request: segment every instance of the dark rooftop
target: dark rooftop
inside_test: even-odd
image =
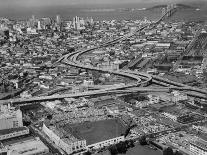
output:
[[[12,133],[21,131],[29,129],[26,127],[18,127],[20,128],[16,128],[8,129],[0,130],[0,135],[4,135]]]
[[[94,122],[86,122],[78,124],[69,124],[64,127],[64,131],[65,130],[73,134],[73,136],[74,136],[79,139],[85,139],[88,145],[96,143],[107,140],[118,137],[125,133],[126,127],[127,126],[122,125],[119,119],[112,119],[110,120],[106,120]]]

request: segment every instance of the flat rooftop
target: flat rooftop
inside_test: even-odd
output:
[[[28,128],[26,127],[18,127],[20,128],[16,128],[8,129],[0,130],[0,136],[3,135],[9,134],[12,133],[21,131],[28,130]]]
[[[40,140],[37,138],[33,138],[35,139],[31,139],[29,140],[23,141],[16,143],[15,143],[5,146],[8,147],[11,152],[11,155],[24,155],[37,154],[41,152],[49,152],[49,150],[47,146]]]
[[[85,139],[87,144],[88,145],[89,145],[103,141],[118,137],[125,133],[127,127],[122,124],[119,119],[111,119],[109,120],[105,120],[93,122],[87,122],[76,124],[67,124],[64,128],[65,131],[69,132],[74,136],[79,139]]]

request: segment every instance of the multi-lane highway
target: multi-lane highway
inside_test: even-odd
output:
[[[40,102],[55,100],[57,100],[67,98],[71,98],[86,97],[104,95],[106,95],[111,94],[109,95],[116,94],[125,94],[141,92],[141,93],[146,92],[166,92],[170,91],[170,88],[166,88],[168,87],[164,88],[130,88],[123,90],[118,90],[115,88],[114,90],[110,90],[106,88],[106,89],[95,90],[86,92],[82,92],[78,93],[70,94],[57,95],[47,96],[34,97],[28,98],[20,98],[5,100],[0,100],[0,105],[3,104],[8,104],[8,103],[25,105],[26,104]]]

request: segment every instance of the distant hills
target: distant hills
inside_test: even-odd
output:
[[[196,9],[196,7],[190,6],[191,5],[181,4],[176,4],[179,9]],[[160,9],[168,6],[166,5],[158,5],[145,9],[148,10],[153,10]]]

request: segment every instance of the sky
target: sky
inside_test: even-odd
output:
[[[108,4],[125,3],[162,3],[174,2],[191,1],[199,1],[197,0],[0,0],[0,8],[4,8],[21,7],[37,7],[48,6],[65,5],[71,6],[72,5],[79,5],[101,4]]]
[[[65,17],[71,17],[75,15],[83,16],[85,15],[89,16],[89,17],[94,15],[94,12],[92,15],[88,13],[89,14],[83,14],[85,13],[77,10],[80,10],[98,8],[137,8],[150,7],[161,4],[174,3],[192,2],[196,2],[196,6],[200,1],[207,2],[207,0],[0,0],[0,17],[5,17],[13,19],[25,19],[30,17],[34,15],[38,17],[55,17],[53,16],[59,14]],[[207,8],[207,3],[200,3],[199,7],[201,6]],[[99,13],[101,17],[104,13]],[[110,14],[110,16],[114,16],[112,15]]]

